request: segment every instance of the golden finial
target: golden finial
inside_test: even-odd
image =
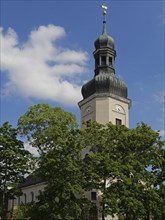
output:
[[[106,15],[107,12],[106,12],[108,8],[107,7],[104,3],[102,6],[103,11],[103,15]]]
[[[105,9],[103,12],[103,15],[106,15],[107,13]]]

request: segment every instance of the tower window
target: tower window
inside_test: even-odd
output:
[[[117,118],[116,119],[116,125],[122,125],[122,120]]]
[[[89,214],[89,218],[87,219],[92,220],[97,220],[98,218],[98,212],[96,208],[95,207],[91,209],[90,208]]]
[[[106,65],[106,56],[101,56],[101,65]]]
[[[96,200],[96,192],[91,192],[91,200]]]
[[[97,68],[99,65],[99,56],[95,61],[95,67]]]
[[[109,66],[112,66],[112,57],[109,57]]]

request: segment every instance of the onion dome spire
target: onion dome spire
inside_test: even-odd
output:
[[[102,4],[103,13],[102,11],[103,15],[103,29],[102,33],[99,37],[95,42],[95,44],[94,42],[96,50],[104,47],[108,47],[112,49],[114,49],[114,41],[112,37],[107,34],[106,21],[107,8],[108,10],[107,6],[103,5]]]
[[[124,81],[123,81],[119,79],[115,76],[115,60],[116,54],[114,41],[112,37],[107,34],[106,25],[107,5],[106,7],[103,3],[102,7],[103,11],[103,29],[102,34],[98,37],[94,43],[95,47],[95,51],[93,53],[95,61],[94,78],[82,86],[82,94],[84,99],[85,99],[94,94],[97,95],[101,94],[104,95],[114,95],[123,98],[127,98],[127,86]]]

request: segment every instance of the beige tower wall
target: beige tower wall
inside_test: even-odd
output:
[[[131,103],[129,99],[125,99],[113,95],[109,96],[100,96],[92,95],[92,96],[78,103],[81,110],[81,126],[83,126],[83,122],[85,122],[89,120],[97,121],[98,123],[105,124],[109,122],[111,122],[116,125],[116,119],[120,119],[121,120],[123,125],[129,127],[129,110]]]
[[[99,123],[104,124],[111,122],[116,125],[116,119],[117,119],[121,120],[123,125],[129,127],[129,109],[131,106],[131,102],[129,99],[125,99],[121,97],[116,96],[112,94],[106,95],[108,94],[94,94],[89,97],[83,100],[78,103],[81,111],[81,127],[84,127],[83,122],[85,122],[89,120],[96,121]],[[100,206],[101,198],[101,194],[99,190],[93,189],[92,191],[94,191],[97,193],[97,197],[96,201],[95,201],[98,207]],[[116,215],[113,217],[109,215],[105,217],[105,220],[118,220],[118,218]],[[87,146],[83,151],[82,153],[83,157],[88,153],[89,155],[89,149]],[[91,191],[87,192],[86,191],[86,196],[90,201],[91,199]],[[102,216],[101,212],[98,212],[98,220],[102,220]]]
[[[122,124],[128,127],[129,127],[129,115],[128,110],[129,112],[129,107],[128,103],[123,102],[119,100],[113,99],[115,98],[111,98],[107,97],[109,98],[97,98],[96,101],[96,116],[95,120],[100,123],[105,124],[109,122],[111,122],[114,124],[116,124],[116,119],[120,119],[122,122]],[[119,105],[121,108],[120,112],[116,109]]]

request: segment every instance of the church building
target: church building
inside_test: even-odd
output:
[[[107,34],[106,11],[107,7],[103,4],[103,29],[102,33],[94,43],[95,49],[93,54],[95,61],[94,74],[93,78],[82,86],[82,93],[83,99],[78,103],[81,113],[81,127],[83,126],[83,122],[86,122],[90,120],[103,124],[110,122],[117,125],[124,125],[129,127],[129,110],[131,106],[131,101],[128,97],[128,89],[126,83],[122,80],[116,77],[115,68],[115,61],[116,55],[114,39]],[[8,211],[20,204],[24,204],[37,201],[37,197],[44,188],[45,184],[39,179],[34,179],[29,176],[26,182],[22,184],[21,190],[23,194],[19,198],[9,201]],[[88,193],[87,197],[92,200],[97,200],[96,198],[97,190],[93,190]],[[89,216],[88,220],[100,220],[101,218],[98,213],[91,213],[91,216]],[[108,220],[117,219],[110,216],[105,219]]]
[[[113,123],[115,125],[124,125],[129,127],[129,110],[131,106],[131,101],[128,97],[128,89],[126,83],[122,80],[116,77],[115,70],[115,61],[116,55],[114,39],[107,34],[107,28],[106,19],[107,7],[103,4],[103,29],[102,33],[94,43],[95,49],[93,54],[95,61],[95,66],[93,79],[92,79],[82,86],[82,93],[83,99],[78,103],[81,113],[81,127],[83,127],[83,122],[88,122],[89,120],[96,121],[101,124],[105,124],[109,122]],[[86,193],[87,198],[96,203],[98,208],[101,202],[98,195],[100,194],[99,190],[94,189]],[[103,215],[97,211],[99,210],[92,210],[88,215],[87,220],[101,220]],[[119,218],[116,216],[113,217],[109,215],[105,217],[105,220],[116,220]],[[88,146],[83,153],[83,156],[88,155],[89,151]]]

